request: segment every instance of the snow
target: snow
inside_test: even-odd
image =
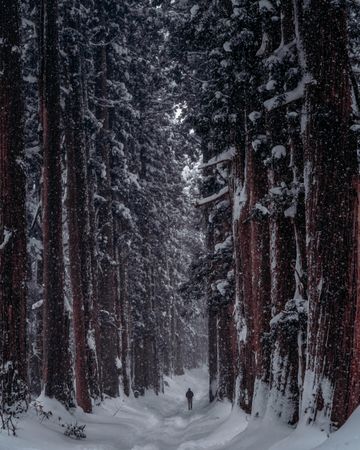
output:
[[[196,16],[200,8],[198,4],[196,4],[190,9],[191,19],[192,19]]]
[[[45,419],[41,423],[34,410],[30,410],[25,418],[18,425],[18,437],[14,438],[0,432],[0,450],[155,450],[191,450],[209,448],[221,448],[247,426],[246,415],[239,410],[233,410],[229,401],[219,402],[209,405],[208,400],[208,380],[207,367],[188,372],[180,377],[166,379],[165,394],[156,395],[149,391],[144,397],[134,398],[121,397],[116,399],[108,399],[100,406],[95,407],[93,414],[85,414],[78,408],[73,415],[64,409],[58,402],[41,396],[39,400],[45,411],[51,410],[53,414],[50,420]],[[73,423],[86,424],[85,432],[88,437],[81,441],[73,440],[63,435],[63,430],[58,423],[58,417],[62,418],[61,423]],[[189,386],[195,394],[193,411],[188,411],[186,405],[185,392]]]
[[[282,187],[276,186],[278,187],[274,187],[269,190],[269,192],[273,195],[281,195],[283,194],[283,190]]]
[[[292,204],[291,206],[287,208],[284,212],[284,216],[286,217],[293,218],[296,216],[297,210],[297,206],[296,204]]]
[[[262,36],[262,42],[260,47],[256,54],[256,56],[262,56],[264,55],[268,45],[270,41],[268,34],[265,31]]]
[[[124,205],[125,204],[119,202],[119,203],[116,204],[116,210],[117,214],[125,219],[131,220],[131,218],[132,218],[130,209]]]
[[[247,177],[246,172],[246,168],[245,171],[245,180],[242,186],[241,185],[237,186],[234,197],[233,206],[233,222],[239,220],[241,213],[242,209],[246,203],[247,201],[246,180]]]
[[[267,137],[266,139],[266,135],[265,135],[259,134],[261,135],[257,135],[255,139],[252,142],[252,146],[254,150],[254,151],[258,151],[262,144],[266,143]]]
[[[327,439],[327,435],[315,426],[307,426],[303,420],[296,429],[286,425],[277,420],[273,415],[261,417],[250,417],[227,401],[208,403],[208,375],[206,366],[187,372],[183,376],[165,379],[165,393],[157,395],[148,391],[145,396],[137,398],[123,396],[116,399],[107,399],[100,406],[95,406],[93,414],[86,414],[79,408],[72,413],[65,410],[61,404],[42,395],[37,401],[42,406],[44,411],[52,411],[52,416],[48,419],[40,419],[33,407],[18,424],[17,437],[8,436],[5,432],[0,433],[0,450],[200,450],[204,449],[219,450],[360,450],[360,407],[356,410],[346,424]],[[63,436],[64,429],[61,424],[85,424],[86,439],[80,441]],[[188,411],[186,407],[185,392],[189,386],[195,393],[193,411]],[[266,401],[268,387],[259,381],[256,396],[256,402]],[[260,409],[264,409],[266,403],[258,405]]]
[[[134,184],[137,188],[137,189],[141,190],[141,187],[139,182],[139,178],[138,174],[133,174],[135,173],[128,172],[127,175],[130,182],[130,183]]]
[[[286,148],[282,145],[277,145],[272,148],[272,155],[275,159],[279,159],[286,156]]]
[[[217,253],[227,249],[231,248],[232,244],[232,235],[229,235],[224,241],[216,244],[214,248],[215,253]]]
[[[226,52],[230,52],[232,51],[231,44],[229,41],[226,41],[223,45],[223,47]]]
[[[317,448],[316,446],[316,450],[360,450],[360,408],[357,408],[345,424],[336,432],[330,436],[330,438]]]
[[[228,186],[225,186],[218,192],[212,195],[205,198],[200,199],[196,201],[196,206],[202,206],[209,203],[214,202],[218,200],[229,193],[229,189]]]
[[[0,250],[4,250],[6,246],[9,242],[12,236],[12,231],[5,229],[4,230],[3,235],[3,239],[0,245]]]
[[[281,95],[279,95],[265,101],[263,106],[269,111],[273,110],[280,106],[286,105],[290,103],[298,100],[304,97],[306,85],[313,81],[309,75],[305,75],[299,83],[296,88]]]
[[[254,123],[259,119],[260,119],[262,115],[261,112],[255,111],[254,111],[250,113],[248,117],[249,117],[250,121]]]
[[[311,450],[322,444],[327,437],[325,433],[320,431],[317,427],[312,427],[300,424],[290,435],[278,442],[271,446],[269,450]]]
[[[259,203],[256,203],[255,205],[255,209],[259,211],[265,216],[270,214],[269,210],[266,207]]]
[[[220,293],[223,297],[224,296],[226,295],[226,291],[229,285],[228,281],[226,280],[218,280],[216,283],[216,288]]]
[[[266,90],[270,91],[275,89],[276,85],[276,81],[274,80],[269,80],[266,85]]]
[[[37,83],[38,79],[35,77],[31,75],[26,75],[28,76],[24,76],[23,79],[25,82],[30,83],[32,84]]]
[[[32,311],[33,310],[35,310],[39,308],[43,305],[43,300],[40,300],[36,302],[31,306]]]
[[[227,161],[231,161],[234,158],[236,150],[235,147],[231,146],[218,155],[212,158],[208,161],[200,165],[199,164],[199,169],[204,169],[208,167],[216,165]]]
[[[259,9],[261,10],[263,9],[269,11],[275,11],[275,9],[271,2],[268,0],[260,0],[259,3]]]

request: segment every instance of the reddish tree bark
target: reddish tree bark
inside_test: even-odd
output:
[[[20,44],[20,22],[19,3],[15,0],[4,0],[1,4],[0,27],[0,59],[1,63],[0,80],[0,334],[0,358],[1,370],[5,370],[7,374],[0,393],[2,405],[11,403],[12,394],[19,388],[18,382],[26,382],[26,247],[25,190],[24,162],[23,119],[22,80],[20,62],[21,55]]]
[[[356,294],[356,304],[354,310],[354,314],[353,318],[354,322],[354,329],[350,379],[350,395],[348,409],[348,414],[350,415],[360,403],[360,180],[357,176],[354,181],[354,185],[356,192],[354,200],[354,238],[353,272],[352,277],[353,290]]]
[[[43,336],[44,340],[43,369],[43,378],[46,395],[57,399],[68,407],[72,402],[72,386],[70,373],[69,332],[68,328],[69,322],[64,309],[64,302],[62,216],[61,146],[60,141],[61,136],[60,125],[60,89],[58,59],[58,6],[56,0],[43,0],[41,11],[41,43],[40,47],[41,57],[40,90],[40,112],[43,136],[43,232],[44,254],[44,321]]]
[[[270,189],[285,186],[289,189],[291,203],[281,204],[286,198],[286,193],[279,197],[281,203],[277,204],[276,195],[272,203],[270,223],[271,247],[271,271],[272,279],[271,298],[272,308],[271,337],[272,343],[270,391],[267,413],[291,424],[298,422],[300,396],[304,374],[305,356],[306,312],[305,251],[305,231],[304,202],[302,189],[303,151],[298,114],[287,114],[301,111],[301,102],[288,105],[280,105],[274,110],[267,113],[267,131],[272,149],[277,145],[283,145],[286,154],[273,155],[269,175]],[[293,57],[299,63],[299,55],[296,55],[292,45],[297,29],[293,0],[285,0],[280,3],[281,29],[281,42],[274,44],[280,48],[287,46],[293,53]]]
[[[356,152],[349,139],[349,132],[351,109],[351,96],[350,92],[346,9],[343,2],[330,2],[318,0],[308,2],[304,15],[302,34],[304,45],[307,69],[315,81],[306,86],[306,120],[304,132],[307,246],[309,311],[308,358],[304,385],[303,410],[309,421],[324,420],[340,426],[347,417],[347,408],[350,385],[350,372],[353,325],[350,312],[354,309],[355,296],[350,288],[351,260],[354,245],[352,231],[354,210],[352,180],[356,170]]]
[[[264,413],[261,409],[264,405],[263,398],[269,378],[269,349],[266,337],[269,331],[270,311],[269,233],[267,219],[263,218],[255,218],[253,208],[267,194],[267,175],[260,156],[247,143],[245,153],[236,155],[235,166],[235,180],[238,186],[238,190],[234,197],[234,202],[240,202],[240,212],[234,216],[234,243],[236,267],[235,273],[236,281],[239,336],[239,374],[240,406],[249,414],[252,410],[254,393],[259,401],[253,412],[258,415]],[[256,392],[253,391],[256,381]]]
[[[65,142],[67,151],[68,199],[69,250],[70,262],[70,274],[73,298],[73,318],[76,356],[75,363],[76,391],[77,403],[87,412],[92,412],[90,396],[96,399],[100,394],[99,389],[98,370],[94,324],[94,299],[91,258],[91,248],[94,244],[91,233],[90,222],[90,197],[87,164],[84,111],[84,102],[83,93],[85,89],[82,63],[83,58],[77,42],[73,41],[72,35],[65,44],[68,57],[68,72],[69,94],[66,100],[66,125]],[[67,18],[67,25],[75,30],[79,28],[79,19],[75,13],[71,12]]]

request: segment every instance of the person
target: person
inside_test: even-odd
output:
[[[188,402],[188,410],[192,410],[192,405],[194,394],[191,390],[190,387],[186,393],[186,397]]]

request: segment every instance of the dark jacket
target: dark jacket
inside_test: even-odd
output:
[[[186,393],[186,398],[188,399],[192,399],[194,395],[194,393],[189,389]]]

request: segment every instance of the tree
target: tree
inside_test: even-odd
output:
[[[41,5],[40,50],[41,59],[40,78],[40,115],[42,130],[43,162],[43,226],[44,308],[43,335],[43,381],[45,389],[45,395],[56,398],[68,407],[72,404],[73,391],[70,373],[69,334],[69,320],[64,301],[64,276],[62,222],[62,179],[61,156],[61,128],[59,53],[58,30],[58,5],[56,0],[44,0]]]
[[[26,348],[26,290],[27,268],[26,239],[24,138],[23,133],[24,110],[22,92],[20,25],[19,5],[17,1],[3,1],[0,22],[0,56],[2,67],[0,74],[0,234],[0,334],[0,374],[1,381],[0,394],[1,398],[0,411],[3,427],[5,426],[4,415],[11,417],[17,412],[18,403],[26,402],[27,365]]]
[[[333,423],[337,426],[342,424],[348,416],[349,375],[351,360],[352,334],[354,323],[352,312],[356,299],[355,292],[350,288],[351,258],[353,243],[354,193],[352,183],[357,169],[356,152],[350,136],[351,110],[351,95],[348,52],[347,17],[345,2],[321,2],[311,2],[303,8],[300,25],[306,68],[312,79],[306,86],[305,111],[307,119],[304,125],[304,149],[308,283],[309,310],[308,363],[306,369],[302,409],[309,422],[324,419]],[[336,246],[330,246],[328,242],[336,240]]]
[[[75,343],[75,370],[77,403],[87,412],[91,412],[91,403],[90,396],[96,400],[99,396],[98,364],[96,348],[96,335],[94,327],[94,301],[95,301],[91,262],[91,250],[93,246],[90,223],[90,205],[92,201],[89,188],[88,159],[86,146],[85,105],[84,93],[86,89],[86,78],[84,72],[84,59],[83,42],[79,46],[78,37],[84,27],[81,21],[80,1],[72,8],[68,8],[68,14],[65,19],[67,24],[67,32],[63,38],[68,60],[66,72],[67,91],[65,111],[65,144],[67,152],[67,185],[68,197],[67,208],[69,243],[70,273],[73,303],[73,315]]]
[[[237,376],[236,402],[247,412],[257,416],[270,415],[292,425],[305,416],[311,422],[322,416],[336,424],[341,424],[354,407],[356,394],[352,395],[349,409],[348,382],[356,386],[353,356],[357,362],[357,347],[354,335],[356,252],[354,217],[356,205],[352,184],[356,171],[356,154],[351,127],[351,88],[355,102],[353,109],[356,115],[358,91],[356,76],[349,70],[348,33],[351,37],[352,60],[356,51],[356,7],[350,2],[256,2],[238,0],[231,2],[182,2],[178,5],[169,5],[172,70],[177,93],[184,107],[185,120],[200,139],[204,158],[203,198],[197,203],[206,208],[207,227],[208,269],[210,399],[218,393],[226,357],[219,345],[231,335],[232,316],[222,316],[213,295],[213,286],[227,262],[212,257],[231,220],[230,236],[233,242],[234,258],[235,302],[238,350],[229,356]],[[230,201],[232,214],[219,215],[226,201]],[[342,244],[336,250],[325,244],[338,238]],[[330,173],[336,177],[336,187],[330,188]],[[347,15],[350,11],[351,24],[347,26]],[[342,325],[335,326],[340,316]],[[347,378],[344,384],[335,381]]]

